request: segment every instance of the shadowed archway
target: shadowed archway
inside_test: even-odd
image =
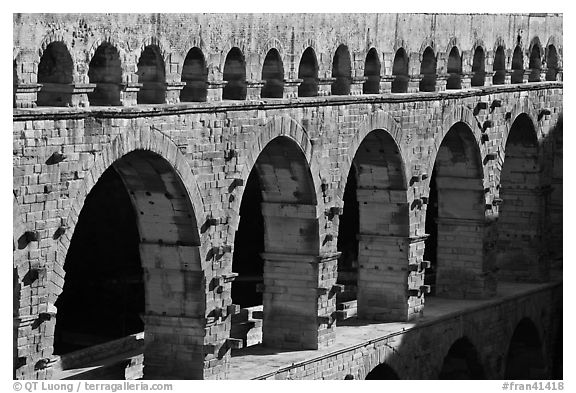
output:
[[[550,379],[549,371],[545,361],[543,347],[538,330],[532,321],[527,318],[523,318],[518,324],[515,329],[509,345],[508,353],[506,359],[504,378],[518,380]]]
[[[438,377],[441,380],[474,380],[485,379],[483,368],[478,358],[478,354],[472,343],[465,336],[453,343],[443,361],[442,368]]]

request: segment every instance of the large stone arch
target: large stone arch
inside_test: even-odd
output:
[[[452,106],[449,111],[445,111],[441,127],[435,135],[434,143],[431,147],[430,153],[428,156],[428,161],[425,163],[423,171],[429,175],[431,175],[438,152],[439,149],[446,135],[454,124],[460,122],[465,124],[471,131],[474,137],[480,152],[482,161],[484,161],[488,152],[484,144],[481,144],[482,132],[474,115],[471,109],[463,105],[459,106]],[[488,165],[484,165],[483,172],[483,178],[485,182],[489,177],[490,169]],[[425,187],[429,188],[429,181]]]
[[[203,222],[203,204],[193,173],[185,158],[176,145],[165,135],[155,130],[135,129],[130,128],[116,137],[97,157],[75,196],[74,201],[65,222],[68,228],[58,241],[56,263],[51,279],[55,289],[49,296],[49,306],[56,303],[64,288],[64,262],[87,198],[98,182],[112,166],[126,189],[135,212],[135,222],[138,228],[138,244],[141,267],[144,273],[145,307],[142,318],[144,323],[144,375],[148,378],[165,378],[170,376],[182,379],[202,379],[204,371],[203,351],[207,308],[206,297],[207,263],[202,256],[207,245],[201,242],[199,227]],[[185,359],[171,361],[165,359],[176,359],[179,345],[193,345],[193,355]],[[175,329],[172,334],[166,332],[178,326],[187,328],[183,330]],[[182,336],[179,344],[174,344],[174,336]]]
[[[397,122],[390,114],[383,110],[377,110],[369,115],[365,116],[363,120],[359,122],[356,130],[349,142],[348,152],[342,157],[339,163],[340,173],[342,177],[334,193],[336,200],[341,201],[343,196],[344,190],[346,184],[345,177],[350,170],[354,158],[358,149],[368,134],[375,130],[383,130],[389,134],[394,140],[401,155],[405,179],[409,179],[412,173],[412,169],[408,165],[407,153],[403,149],[402,139],[404,135],[401,128]]]
[[[294,119],[288,116],[275,116],[256,130],[253,138],[246,144],[251,147],[243,158],[243,168],[241,173],[237,174],[245,184],[259,156],[269,142],[280,136],[284,136],[289,138],[297,144],[304,155],[309,166],[317,198],[317,206],[318,212],[323,211],[322,185],[326,183],[322,178],[321,165],[317,156],[313,152],[314,150],[313,143],[309,136],[307,131]],[[241,201],[243,190],[240,190],[235,199],[238,203],[238,208]]]
[[[199,188],[191,168],[184,156],[167,135],[155,130],[127,128],[114,139],[96,158],[92,166],[85,175],[84,180],[73,197],[73,202],[65,220],[67,228],[66,232],[60,237],[58,242],[57,263],[63,267],[65,255],[71,240],[78,217],[87,196],[100,177],[114,162],[130,152],[138,150],[150,151],[159,155],[169,162],[177,173],[185,186],[195,214],[196,221],[200,226],[205,220],[203,203]]]
[[[149,36],[140,41],[137,48],[138,50],[134,52],[135,58],[135,64],[137,64],[141,55],[148,46],[155,46],[159,48],[159,53],[162,58],[163,63],[164,67],[164,72],[167,82],[171,80],[170,78],[173,74],[170,69],[170,57],[172,54],[172,48],[169,42],[163,38],[155,36]]]
[[[244,187],[234,187],[231,216],[231,228],[238,231],[234,237],[242,240],[249,229],[250,243],[259,244],[256,248],[249,251],[244,243],[235,242],[232,268],[241,273],[261,277],[263,288],[261,302],[264,311],[262,325],[262,343],[276,348],[309,349],[327,345],[332,339],[332,322],[318,322],[319,316],[329,315],[334,306],[326,293],[319,295],[307,289],[318,287],[318,282],[330,279],[317,275],[334,262],[334,257],[325,257],[321,250],[324,222],[323,182],[320,173],[320,166],[313,153],[313,145],[306,132],[292,117],[273,117],[269,122],[257,129],[251,140],[246,141],[246,145],[251,147],[239,160],[243,167],[242,172],[234,174]],[[257,295],[248,300],[246,295],[235,292],[243,308],[258,301]],[[326,306],[316,302],[318,296],[326,297]],[[254,223],[250,217],[261,216],[262,224]],[[301,293],[297,296],[277,296],[280,292],[288,294]],[[247,267],[247,263],[255,264],[257,260],[261,267]],[[289,280],[284,272],[287,267],[292,273]],[[252,200],[245,197],[257,198],[257,204]],[[254,293],[255,288],[246,288]]]
[[[432,293],[450,297],[479,298],[493,296],[496,284],[492,266],[489,259],[485,257],[486,241],[491,230],[486,221],[486,196],[485,191],[489,186],[489,173],[487,151],[479,142],[481,131],[472,123],[473,115],[469,109],[461,107],[453,107],[445,117],[444,126],[439,132],[431,149],[428,165],[424,165],[428,178],[425,182],[423,194],[429,198],[426,208],[426,232],[431,235],[426,241],[426,250],[423,256],[431,261],[431,268],[426,277],[427,284],[432,285]]]

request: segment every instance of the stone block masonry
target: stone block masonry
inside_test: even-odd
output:
[[[343,201],[348,173],[356,172],[354,195],[358,204],[357,298],[359,321],[416,323],[426,315],[430,276],[435,275],[433,302],[447,298],[490,301],[507,282],[547,281],[561,265],[561,234],[562,145],[561,16],[353,15],[254,16],[248,21],[233,15],[14,15],[15,107],[13,117],[14,302],[14,377],[21,379],[53,379],[59,359],[87,344],[116,339],[95,331],[73,332],[80,308],[64,306],[84,284],[73,278],[90,276],[90,267],[72,255],[92,253],[87,226],[104,242],[113,238],[143,271],[133,277],[101,257],[100,269],[109,274],[106,285],[121,282],[143,287],[143,313],[125,311],[114,324],[125,327],[125,336],[138,333],[129,329],[144,326],[144,358],[130,358],[131,365],[143,365],[143,378],[224,379],[233,374],[237,313],[247,312],[232,300],[232,284],[239,279],[232,268],[233,257],[244,244],[234,244],[250,179],[255,177],[260,198],[257,207],[261,220],[262,249],[249,251],[263,261],[260,311],[263,346],[280,351],[324,351],[338,344],[337,306],[339,259],[345,252],[338,245],[342,213],[354,210]],[[464,70],[471,68],[474,48],[483,43],[488,59],[494,58],[493,45],[506,43],[507,52],[516,44],[556,54],[553,80],[474,86],[461,79],[461,89],[446,88],[448,55],[457,41]],[[475,331],[468,336],[477,348],[503,346],[500,334],[509,333],[523,317],[538,321],[537,313],[548,313],[539,328],[546,346],[557,340],[558,308],[544,306],[550,296],[541,291],[498,304],[471,317],[494,341]],[[343,378],[347,373],[361,378],[385,359],[395,337],[310,365],[274,373],[277,378]],[[93,105],[89,85],[110,82],[91,79],[90,61],[104,41],[116,48],[120,61],[108,64],[118,75],[115,104]],[[417,331],[404,349],[414,355],[426,351],[421,375],[402,366],[401,377],[422,378],[437,375],[443,357],[426,349],[443,328],[441,323]],[[194,47],[202,50],[207,102],[182,102],[183,78],[196,69],[187,54]],[[266,54],[277,47],[283,66],[283,77],[274,77],[269,86],[283,85],[285,90],[278,98],[260,98]],[[400,94],[390,93],[394,54],[401,42],[408,54],[411,91]],[[362,95],[361,83],[375,80],[375,75],[364,76],[366,31],[380,58],[380,93]],[[438,83],[426,93],[415,88],[422,72],[422,54],[428,46],[438,53]],[[42,82],[72,85],[69,107],[46,106],[38,96]],[[347,78],[334,79],[334,58],[342,43],[350,53],[350,95],[332,94]],[[124,222],[102,222],[107,203],[114,204],[122,190],[134,216]],[[44,53],[53,53],[57,64],[73,65],[69,81],[47,75]],[[165,81],[142,79],[137,66],[143,52],[145,58]],[[106,180],[105,171],[114,171],[122,187],[108,187],[109,199],[92,191]],[[503,375],[497,358],[483,352],[480,357],[493,377]],[[246,99],[222,100],[223,87],[230,82]],[[227,53],[237,47],[244,57],[226,68]],[[128,249],[122,224],[135,230],[134,248]],[[153,103],[138,102],[138,90],[162,100]],[[309,64],[299,57],[310,46],[317,60]],[[114,301],[120,304],[138,291],[128,290]],[[62,54],[53,42],[64,43],[71,60]],[[303,98],[298,93],[317,86],[317,93]],[[64,346],[66,335],[76,340],[69,349]],[[455,40],[447,26],[459,26]],[[481,27],[491,17],[492,30]],[[244,69],[245,85],[233,78],[241,76]],[[518,307],[511,317],[502,311]],[[511,70],[511,52],[505,66]],[[256,257],[242,262],[256,264]]]

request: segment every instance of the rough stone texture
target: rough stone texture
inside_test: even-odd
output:
[[[446,58],[453,44],[462,49],[464,73],[471,65],[474,45],[486,45],[486,70],[490,72],[496,44],[506,45],[506,68],[511,68],[512,49],[518,35],[528,64],[528,43],[554,44],[562,58],[561,32],[562,16],[436,15],[355,15],[349,16],[215,15],[14,15],[15,104],[13,130],[15,377],[35,379],[52,378],[52,370],[37,365],[52,356],[56,313],[54,304],[64,285],[64,262],[84,200],[103,172],[112,165],[121,175],[139,215],[140,247],[146,278],[145,338],[148,350],[144,360],[144,377],[199,378],[225,378],[229,360],[231,289],[232,254],[244,186],[253,167],[263,179],[263,213],[266,230],[263,341],[283,348],[318,348],[330,345],[334,338],[336,268],[338,217],[329,211],[342,206],[345,182],[352,163],[363,168],[357,193],[361,206],[361,252],[358,306],[360,315],[376,320],[403,321],[416,318],[424,307],[424,270],[409,268],[422,262],[429,181],[436,162],[453,159],[452,169],[465,171],[447,175],[450,191],[461,189],[459,210],[475,213],[454,218],[453,204],[447,204],[440,222],[445,262],[439,257],[439,277],[444,295],[467,298],[491,297],[496,287],[498,247],[508,247],[496,237],[499,212],[511,204],[495,203],[506,176],[506,141],[512,125],[519,116],[527,116],[537,136],[539,170],[554,176],[541,176],[538,185],[552,196],[544,198],[535,236],[542,236],[536,264],[561,263],[561,145],[562,82],[552,81],[445,91]],[[401,94],[361,95],[356,84],[351,96],[328,97],[331,84],[321,85],[320,97],[221,102],[223,67],[228,50],[237,45],[245,55],[247,81],[259,80],[265,55],[275,46],[283,59],[285,79],[296,80],[299,57],[309,45],[316,50],[320,78],[330,78],[332,57],[340,42],[349,46],[352,62],[352,77],[362,78],[367,41],[382,54],[381,76],[391,75],[394,50],[402,45],[410,55],[410,74],[419,75],[421,54],[429,44],[438,52],[438,92]],[[124,107],[34,108],[37,67],[42,53],[52,41],[65,41],[73,61],[73,83],[88,84],[88,63],[101,42],[110,41],[119,50],[125,91],[120,94]],[[146,45],[159,46],[168,85],[167,104],[135,105],[138,79],[135,64]],[[209,86],[208,103],[178,103],[178,85],[186,52],[196,45],[202,49],[207,62]],[[470,142],[464,150],[442,143],[456,123]],[[378,137],[386,147],[375,157],[361,153],[364,139]],[[89,95],[85,88],[75,100],[86,103]],[[473,162],[472,167],[457,168],[457,162]],[[36,280],[24,280],[31,270],[37,272]],[[257,96],[251,81],[248,100]],[[355,354],[357,360],[372,355]]]

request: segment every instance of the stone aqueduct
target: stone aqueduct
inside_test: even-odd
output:
[[[562,16],[545,14],[501,15],[366,14],[350,15],[131,15],[14,14],[13,214],[14,226],[14,378],[47,379],[63,377],[79,358],[121,355],[123,377],[192,379],[243,378],[358,378],[396,375],[405,378],[470,377],[561,378],[562,248]],[[246,372],[253,357],[267,370],[252,341],[286,356],[284,364],[256,374]],[[381,336],[364,340],[358,332],[379,331]],[[393,326],[407,327],[392,334]],[[462,363],[468,371],[457,374]]]

